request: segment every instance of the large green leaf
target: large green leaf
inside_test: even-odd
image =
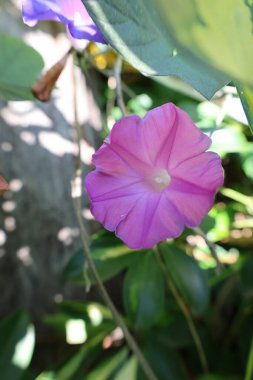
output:
[[[207,98],[211,98],[215,92],[229,82],[229,78],[206,65],[197,61],[184,49],[179,48],[171,39],[157,11],[157,4],[152,0],[86,0],[82,0],[89,12],[91,16],[99,27],[107,40],[116,50],[122,54],[124,58],[140,71],[148,75],[174,75],[179,77],[186,81]]]
[[[164,281],[159,268],[157,264],[153,253],[149,251],[145,252],[140,252],[130,267],[125,278],[123,295],[124,297],[124,304],[129,317],[136,329],[146,329],[155,323],[161,314],[164,306]]]
[[[253,86],[253,78],[252,74],[253,60],[253,42],[252,25],[253,6],[251,1],[247,0],[172,0],[158,0],[156,4],[160,11],[164,21],[167,25],[167,31],[182,47],[187,48],[190,53],[201,60],[205,65],[206,62],[216,69],[245,84]]]
[[[31,86],[38,78],[43,66],[43,61],[40,55],[34,49],[18,39],[8,35],[0,34],[0,41],[0,99],[5,100],[33,100],[34,98],[31,91]]]
[[[19,380],[22,376],[30,363],[34,349],[35,339],[34,329],[27,315],[23,312],[17,312],[7,319],[0,321],[0,374],[1,380]]]
[[[167,270],[169,275],[172,279],[178,289],[191,309],[193,313],[197,315],[203,313],[208,305],[209,299],[209,289],[206,277],[204,276],[203,272],[198,265],[195,260],[187,255],[181,250],[174,245],[162,244],[161,247]]]

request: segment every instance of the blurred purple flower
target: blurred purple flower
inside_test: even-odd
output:
[[[85,183],[91,202],[91,211],[95,218],[103,224],[106,229],[113,231],[131,248],[148,248],[166,238],[175,238],[181,234],[185,226],[192,227],[199,225],[202,219],[212,206],[217,188],[223,184],[223,171],[219,156],[212,152],[206,152],[212,141],[196,127],[186,113],[171,103],[162,106],[149,111],[143,119],[135,115],[125,117],[115,124],[109,136],[101,147],[93,156],[93,160],[96,170],[88,174]]]
[[[74,39],[82,39],[95,42],[106,43],[102,35],[85,8],[81,0],[22,0],[22,11],[24,23],[30,26],[34,26],[38,21],[47,20],[58,21],[66,25],[69,36]]]

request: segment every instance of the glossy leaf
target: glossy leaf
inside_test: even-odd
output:
[[[15,313],[7,319],[0,321],[0,328],[0,376],[2,380],[20,380],[31,361],[33,353],[35,341],[35,337],[34,328],[26,314],[20,311]]]
[[[158,0],[156,4],[160,11],[168,32],[182,47],[187,48],[190,53],[205,64],[208,62],[212,67],[245,84],[253,86],[252,68],[253,66],[253,48],[252,21],[253,7],[252,2],[245,0],[231,0],[227,1],[211,0]]]
[[[129,317],[136,329],[145,329],[153,325],[158,319],[164,307],[164,281],[156,261],[153,253],[149,251],[138,254],[135,260],[131,265],[125,277],[123,294],[125,309]]]
[[[195,60],[185,50],[178,47],[171,39],[157,11],[157,4],[152,0],[140,0],[136,2],[135,0],[83,0],[83,3],[109,43],[130,63],[140,71],[148,75],[175,75],[186,81],[207,98],[211,98],[215,92],[229,82],[229,78],[206,65]]]
[[[197,315],[203,313],[208,305],[209,299],[209,289],[206,277],[204,276],[203,272],[198,265],[196,261],[174,245],[162,244],[161,247],[167,270],[169,275],[172,279],[174,283],[191,309],[193,313]]]
[[[41,56],[34,49],[18,39],[9,35],[0,34],[0,41],[0,99],[5,100],[33,100],[34,98],[31,91],[31,86],[38,78],[43,66],[43,61]]]

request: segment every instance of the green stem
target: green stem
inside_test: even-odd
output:
[[[81,130],[77,115],[76,97],[75,94],[73,99],[75,120],[74,126],[76,130],[78,148],[78,152],[75,177],[73,181],[73,186],[79,186],[79,189],[74,189],[74,193],[72,192],[76,214],[79,226],[84,255],[91,272],[94,277],[97,286],[105,303],[109,309],[115,322],[122,330],[126,341],[128,345],[137,358],[142,369],[148,380],[158,380],[152,369],[144,356],[138,346],[127,327],[123,319],[117,310],[112,301],[102,281],[94,263],[89,246],[89,238],[84,226],[82,215],[81,199],[82,193],[82,183],[81,176],[82,170],[81,153]],[[74,94],[76,89],[76,83],[74,69],[73,65],[73,72]],[[84,267],[84,275],[86,273]]]
[[[159,251],[157,245],[154,249],[155,256],[159,266],[168,286],[168,287],[175,299],[185,318],[187,323],[198,353],[203,372],[208,373],[208,365],[205,353],[199,336],[196,329],[190,312],[181,296],[175,286],[173,282],[168,275],[162,256],[162,255]]]
[[[242,194],[239,192],[233,189],[227,188],[221,188],[219,191],[220,193],[229,198],[240,203],[245,205],[245,206],[250,208],[252,211],[253,207],[253,197]]]
[[[118,107],[119,107],[121,111],[123,116],[127,115],[126,114],[126,108],[124,102],[122,90],[121,74],[122,66],[122,59],[120,55],[117,56],[119,57],[117,57],[114,69],[114,75],[116,82],[116,94]]]
[[[75,202],[76,208],[76,213],[79,225],[84,254],[87,261],[90,269],[94,277],[97,286],[102,296],[105,303],[110,310],[113,318],[116,323],[122,330],[125,338],[130,348],[136,356],[143,370],[146,375],[148,380],[158,380],[156,376],[143,355],[134,339],[128,329],[125,323],[115,307],[101,279],[98,273],[94,263],[92,257],[86,238],[86,233],[83,222],[81,214],[79,208],[79,202]]]
[[[214,244],[210,241],[206,235],[199,227],[196,227],[192,229],[194,230],[196,234],[200,235],[205,241],[205,242],[209,249],[212,256],[216,263],[217,267],[218,273],[222,273],[221,272],[223,268],[222,264],[219,259],[216,249],[215,244]]]

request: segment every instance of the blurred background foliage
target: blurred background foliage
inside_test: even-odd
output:
[[[209,380],[249,380],[253,378],[253,200],[252,192],[253,170],[253,137],[242,109],[234,84],[230,83],[215,94],[211,101],[206,100],[182,80],[175,77],[145,77],[127,62],[123,62],[122,73],[122,86],[127,112],[143,116],[150,109],[170,101],[186,111],[201,130],[213,139],[211,149],[221,155],[225,174],[224,187],[218,192],[214,206],[202,222],[200,231],[187,229],[177,240],[163,242],[159,247],[167,273],[193,320],[204,349],[208,364],[208,373],[203,373],[195,346],[186,320],[158,265],[153,251],[133,251],[128,248],[112,234],[92,224],[91,252],[99,274],[106,285],[111,284],[118,289],[113,296],[116,305],[159,380],[182,380],[186,379]],[[56,341],[63,347],[60,354],[47,357],[44,369],[38,362],[40,351],[46,349],[37,338],[33,320],[26,309],[15,310],[0,321],[0,372],[2,380],[142,380],[146,378],[139,366],[136,358],[126,346],[122,332],[115,324],[109,311],[98,296],[91,293],[86,300],[62,297],[56,300],[52,311],[41,315],[41,323],[46,327],[47,334],[44,338],[49,345]],[[38,53],[17,39],[6,35],[0,35],[0,50],[5,53],[0,55],[0,98],[6,101],[12,99],[32,99],[30,88],[42,67],[42,61]],[[99,134],[100,142],[107,135],[114,123],[122,117],[121,111],[116,102],[116,84],[114,68],[117,55],[111,48],[90,43],[84,53],[75,53],[75,63],[87,78],[96,71],[100,88],[98,99],[103,115],[103,127]],[[95,282],[85,260],[80,242],[80,248],[72,252],[61,274],[62,280],[73,288],[91,290]],[[216,251],[220,264],[218,265],[211,253],[212,247]],[[14,55],[19,65],[7,65]],[[25,71],[27,75],[21,75],[21,71]]]

